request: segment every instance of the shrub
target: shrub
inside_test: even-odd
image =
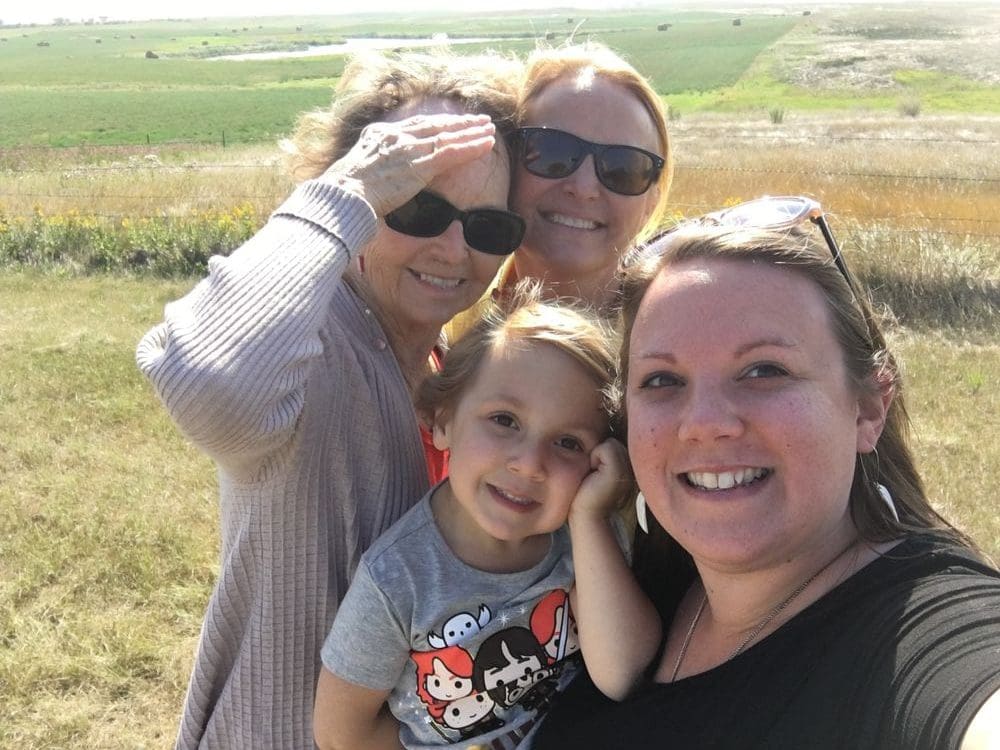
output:
[[[221,212],[194,212],[185,216],[170,216],[110,219],[84,215],[75,210],[60,214],[47,214],[38,206],[28,217],[7,217],[0,213],[0,267],[58,268],[85,273],[100,272],[144,272],[163,277],[178,277],[204,274],[209,256],[227,254],[244,242],[258,229],[263,222],[251,205],[245,205]]]
[[[920,114],[921,110],[921,103],[919,99],[911,97],[901,101],[898,106],[898,110],[901,116],[913,117],[914,118]]]
[[[769,109],[769,118],[771,123],[775,125],[782,124],[785,114],[784,108],[778,107],[773,107]]]

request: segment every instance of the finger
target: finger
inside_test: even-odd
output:
[[[595,471],[600,471],[608,465],[611,455],[610,448],[606,442],[602,442],[595,447],[591,452],[591,468]]]
[[[412,167],[425,181],[429,181],[438,175],[449,170],[483,157],[491,152],[495,144],[495,139],[492,135],[467,141],[453,142],[439,146],[434,143],[422,144],[426,154],[412,160]]]
[[[416,115],[392,124],[402,132],[418,137],[424,137],[431,136],[439,132],[456,131],[471,128],[492,126],[492,121],[488,115],[478,114],[460,114],[441,113]]]
[[[452,146],[477,141],[483,138],[496,138],[496,128],[492,122],[489,122],[456,130],[441,130],[424,137],[432,142],[437,150],[443,149]]]

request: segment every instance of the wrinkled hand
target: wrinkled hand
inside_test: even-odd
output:
[[[627,452],[623,444],[614,438],[609,438],[594,448],[590,455],[592,471],[583,480],[572,503],[570,510],[570,519],[589,517],[605,519],[611,515],[630,486]]]
[[[495,127],[487,115],[444,114],[415,115],[399,122],[374,122],[365,127],[358,142],[345,156],[330,166],[326,173],[340,182],[348,189],[363,196],[380,217],[406,202],[440,174],[486,155],[493,148],[495,141]]]

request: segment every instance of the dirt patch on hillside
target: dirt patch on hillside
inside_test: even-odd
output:
[[[899,85],[893,75],[898,71],[933,71],[993,85],[1000,85],[1000,8],[993,6],[971,7],[937,5],[924,7],[843,7],[833,10],[814,9],[798,28],[775,46],[776,72],[781,79],[800,86],[823,88],[891,89]]]

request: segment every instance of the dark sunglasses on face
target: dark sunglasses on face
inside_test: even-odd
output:
[[[393,230],[413,237],[434,237],[443,234],[454,220],[459,220],[462,226],[465,242],[472,249],[492,255],[506,255],[512,253],[520,244],[525,231],[525,221],[516,214],[507,210],[488,208],[476,208],[464,211],[457,208],[443,198],[424,189],[400,207],[386,214],[385,223]]]
[[[589,154],[593,156],[596,175],[601,184],[611,191],[622,195],[633,196],[645,193],[658,178],[666,162],[662,157],[640,148],[626,145],[594,143],[558,129],[541,127],[523,127],[518,130],[518,146],[521,163],[529,173],[543,178],[558,179],[566,177],[576,171]]]

